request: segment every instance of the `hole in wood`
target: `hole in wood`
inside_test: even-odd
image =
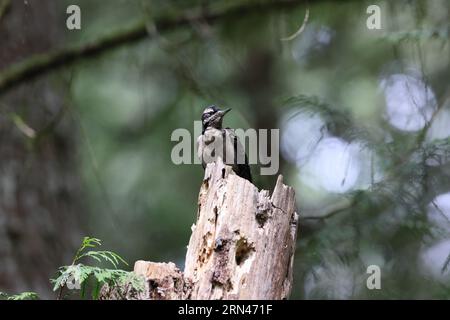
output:
[[[235,259],[238,266],[242,265],[251,255],[255,250],[253,246],[249,244],[246,238],[242,237],[237,241],[236,246],[236,250]]]

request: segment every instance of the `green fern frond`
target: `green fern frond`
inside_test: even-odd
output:
[[[49,280],[54,284],[53,291],[61,290],[65,287],[72,289],[76,289],[80,290],[80,295],[83,299],[87,290],[88,284],[92,284],[91,292],[93,299],[98,299],[102,286],[107,285],[112,288],[121,286],[128,285],[139,293],[144,289],[144,283],[143,279],[132,272],[117,269],[118,265],[122,263],[128,266],[128,263],[120,256],[116,253],[111,251],[95,250],[85,250],[88,248],[95,248],[101,245],[101,240],[96,238],[88,237],[84,237],[82,242],[74,257],[72,265],[67,266],[63,266],[58,269],[58,276],[54,279]],[[100,263],[105,262],[110,263],[115,269],[102,268],[78,263],[81,259],[89,257]]]
[[[0,300],[38,300],[39,298],[38,294],[34,292],[23,292],[19,294],[15,295],[9,295],[3,292],[0,292]]]
[[[94,259],[99,262],[103,260],[110,263],[116,268],[117,268],[120,262],[128,266],[128,263],[121,257],[117,254],[113,252],[109,251],[89,251],[85,253],[79,256],[80,257],[76,260],[79,260],[84,257],[90,257]]]

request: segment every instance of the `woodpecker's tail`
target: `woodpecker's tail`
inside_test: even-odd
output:
[[[248,181],[252,182],[252,179],[250,167],[248,164],[241,164],[243,165],[238,165],[237,168],[236,174],[243,178],[248,180]]]

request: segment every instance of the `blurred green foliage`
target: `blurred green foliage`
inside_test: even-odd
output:
[[[301,215],[292,298],[449,298],[450,292],[448,272],[434,277],[423,265],[423,249],[448,237],[448,232],[433,224],[429,217],[429,202],[450,189],[450,173],[448,164],[430,166],[428,160],[437,155],[442,160],[449,149],[448,140],[425,139],[428,124],[413,132],[397,129],[390,122],[380,81],[394,74],[419,74],[418,78],[433,90],[438,109],[448,109],[450,58],[448,37],[449,5],[446,0],[379,2],[382,12],[382,30],[368,30],[366,25],[368,1],[320,1],[298,6],[295,10],[248,14],[228,19],[199,23],[162,34],[152,28],[154,17],[177,16],[194,7],[203,6],[204,10],[218,10],[245,2],[208,1],[98,1],[78,0],[82,13],[82,30],[74,32],[67,31],[67,44],[81,43],[142,20],[147,22],[151,39],[110,51],[95,59],[83,61],[63,72],[70,74],[68,101],[79,126],[79,158],[83,179],[88,231],[101,238],[128,260],[175,261],[181,268],[196,212],[198,192],[204,172],[199,165],[174,165],[171,161],[171,132],[178,127],[193,130],[193,120],[199,120],[203,107],[212,104],[234,108],[224,121],[227,127],[281,128],[282,136],[287,124],[283,119],[289,114],[306,114],[319,117],[327,134],[349,143],[357,141],[377,160],[375,165],[365,158],[358,177],[365,174],[369,179],[359,187],[344,181],[340,187],[350,185],[344,192],[334,192],[312,185],[305,180],[308,170],[283,154],[281,172],[296,190],[298,209]],[[366,267],[371,264],[380,265],[382,272],[382,290],[366,289]],[[294,33],[302,23],[307,5],[311,13],[305,29],[295,40],[285,42],[280,39]],[[307,129],[304,137],[294,134],[293,149],[309,144]],[[271,178],[256,177],[256,185],[266,188],[274,187]],[[343,202],[344,206],[325,219],[317,218],[329,212],[329,207]],[[444,119],[440,126],[450,126]]]

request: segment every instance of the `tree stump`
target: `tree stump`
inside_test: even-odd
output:
[[[208,299],[288,299],[291,290],[293,278],[293,266],[297,229],[298,216],[295,210],[294,189],[283,184],[282,176],[279,176],[272,195],[266,190],[259,191],[252,183],[236,175],[231,168],[219,161],[207,166],[198,199],[197,221],[193,226],[186,257],[184,274],[172,263],[157,263],[141,261],[136,262],[134,271],[138,274],[143,275],[147,284],[146,291],[137,298],[142,299],[181,299],[185,300]]]

